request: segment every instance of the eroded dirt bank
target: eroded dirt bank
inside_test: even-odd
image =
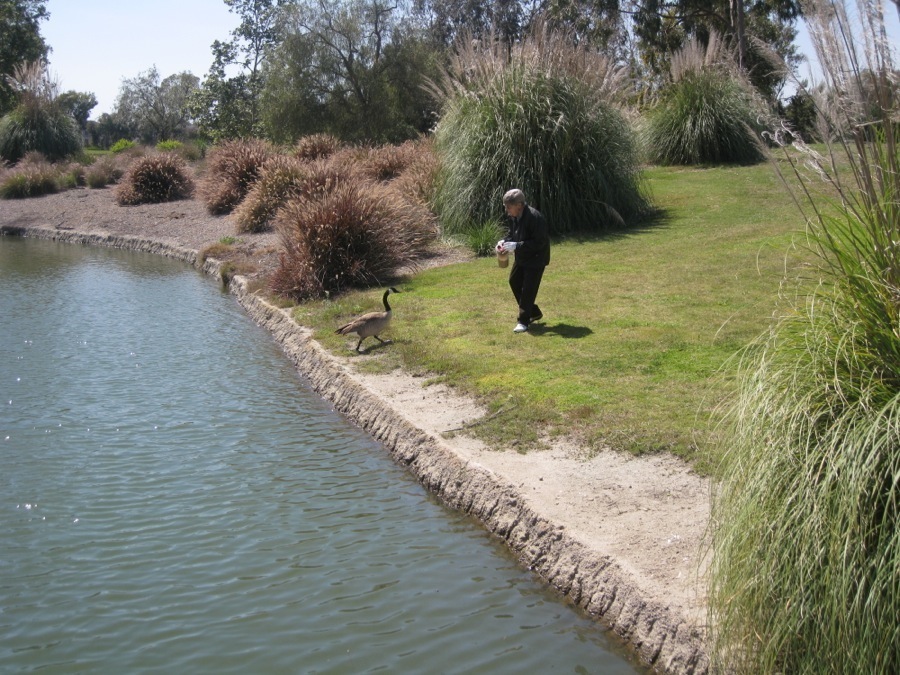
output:
[[[650,665],[665,673],[707,673],[710,665],[704,647],[701,542],[708,515],[708,484],[675,459],[666,457],[632,458],[609,451],[587,459],[574,447],[557,444],[551,451],[523,454],[494,451],[465,436],[444,434],[484,414],[477,406],[440,386],[424,387],[421,380],[401,374],[375,376],[356,373],[352,361],[326,353],[287,313],[248,291],[246,282],[238,277],[229,288],[254,321],[268,329],[315,391],[342,413],[373,436],[424,485],[449,506],[475,517],[490,531],[503,539],[524,564],[612,629]],[[163,240],[118,233],[111,222],[98,231],[84,227],[64,229],[37,216],[26,225],[0,214],[0,230],[4,233],[152,252],[198,264],[197,233],[183,246],[176,236]],[[212,259],[203,265],[205,273],[218,274],[218,264]]]

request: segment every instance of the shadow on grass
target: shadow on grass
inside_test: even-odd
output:
[[[668,226],[672,220],[671,211],[661,208],[653,208],[641,217],[636,219],[629,224],[618,227],[612,227],[599,231],[584,231],[578,230],[561,235],[553,237],[553,242],[571,241],[582,243],[613,240],[638,235],[645,232]]]
[[[533,324],[529,326],[528,332],[536,336],[547,335],[557,335],[563,338],[572,339],[577,339],[587,337],[593,333],[592,329],[581,326],[574,326],[562,323],[552,325],[538,324]]]

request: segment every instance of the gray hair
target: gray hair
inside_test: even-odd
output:
[[[526,201],[525,194],[519,189],[515,188],[506,192],[503,197],[503,205],[518,204],[524,204]]]

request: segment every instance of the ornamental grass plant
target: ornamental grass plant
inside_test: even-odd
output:
[[[460,234],[502,215],[501,197],[510,187],[518,187],[547,218],[552,234],[604,231],[634,222],[649,211],[649,201],[639,172],[637,144],[622,108],[623,95],[628,89],[624,71],[596,52],[576,46],[567,34],[540,26],[515,46],[492,39],[459,41],[454,59],[444,78],[431,86],[443,109],[435,134],[435,147],[441,164],[434,203],[446,235]]]
[[[116,188],[116,200],[119,205],[125,206],[149,203],[160,203],[189,198],[194,192],[194,181],[189,168],[181,157],[173,153],[152,153],[134,160],[129,166]]]
[[[669,82],[663,90],[657,102],[647,113],[643,133],[645,150],[651,162],[663,165],[690,165],[728,163],[744,164],[762,161],[766,157],[759,141],[760,119],[766,118],[766,107],[757,96],[747,78],[735,65],[717,34],[712,32],[705,47],[694,38],[673,56]]]
[[[40,152],[47,160],[54,161],[76,155],[82,148],[81,134],[75,119],[57,103],[59,84],[49,75],[45,62],[38,61],[17,66],[10,81],[20,94],[19,103],[14,109],[0,119],[0,159],[14,164],[30,152]]]
[[[214,215],[222,215],[230,213],[242,201],[258,178],[261,171],[267,160],[276,153],[268,142],[258,139],[238,139],[224,142],[210,150],[207,160],[207,166],[205,175],[199,186],[199,192],[209,212]]]
[[[857,0],[856,4],[816,0],[805,11],[825,82],[809,93],[817,102],[822,137],[830,140],[823,154],[797,143],[785,156],[794,157],[791,180],[800,186],[797,201],[807,218],[809,245],[816,261],[797,290],[784,294],[780,316],[771,329],[739,355],[737,395],[726,406],[721,442],[723,450],[711,518],[712,553],[709,604],[716,667],[731,672],[823,673],[828,672],[879,673],[900,672],[900,408],[900,148],[898,144],[898,80],[879,2]]]

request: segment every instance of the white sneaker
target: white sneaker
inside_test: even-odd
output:
[[[527,325],[521,323],[517,323],[513,330],[514,333],[522,333],[527,331],[528,329]]]

